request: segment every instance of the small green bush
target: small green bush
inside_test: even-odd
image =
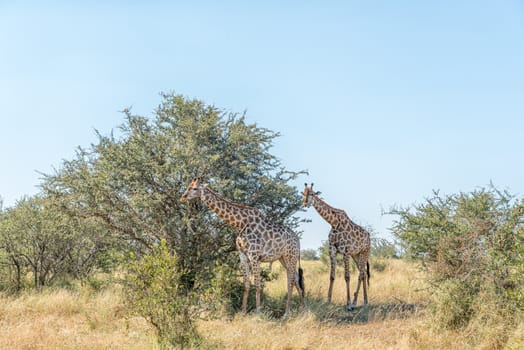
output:
[[[129,310],[133,313],[143,316],[155,327],[158,333],[159,344],[163,348],[191,346],[197,346],[200,340],[195,324],[195,320],[204,310],[210,298],[210,291],[202,291],[197,287],[190,290],[184,287],[183,281],[187,272],[179,267],[176,254],[171,254],[164,240],[150,254],[131,262],[124,289]]]

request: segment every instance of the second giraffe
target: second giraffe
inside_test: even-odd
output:
[[[328,302],[331,302],[333,286],[335,277],[336,267],[336,257],[337,253],[343,254],[346,286],[346,305],[348,312],[355,308],[361,284],[363,285],[364,305],[368,303],[367,289],[370,275],[369,270],[370,240],[370,235],[365,229],[351,221],[344,210],[331,207],[319,197],[320,192],[313,192],[313,183],[309,188],[306,182],[303,194],[303,205],[307,207],[312,205],[316,210],[331,226],[331,230],[329,234],[329,249],[331,265],[330,276],[330,283],[328,293]],[[354,296],[353,302],[350,304],[350,280],[349,261],[351,255],[358,268],[359,272],[358,284]]]

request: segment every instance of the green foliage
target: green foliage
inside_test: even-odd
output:
[[[443,326],[452,328],[467,325],[470,319],[475,316],[474,305],[479,303],[478,298],[482,295],[491,295],[491,299],[499,301],[503,310],[508,305],[522,309],[524,305],[522,297],[524,282],[523,272],[524,259],[524,201],[491,186],[487,189],[481,189],[468,193],[460,193],[456,195],[442,196],[437,192],[423,204],[404,209],[395,209],[390,212],[399,216],[393,227],[393,232],[400,240],[408,256],[422,261],[424,266],[430,273],[432,285],[441,293],[436,309],[445,310],[440,319]]]
[[[158,333],[159,342],[162,348],[191,346],[198,344],[199,338],[194,321],[204,310],[203,306],[210,300],[210,292],[199,288],[189,289],[183,284],[189,271],[180,268],[176,254],[171,254],[164,240],[160,244],[152,249],[152,253],[130,263],[124,291],[126,298],[126,302],[131,312],[143,316],[154,326]]]
[[[301,208],[301,199],[297,189],[287,183],[301,174],[285,170],[277,158],[269,152],[277,133],[246,123],[244,116],[224,111],[199,101],[172,94],[163,94],[163,100],[152,119],[134,115],[128,110],[123,111],[126,118],[117,135],[99,136],[99,141],[88,149],[78,149],[75,159],[63,163],[61,168],[52,175],[47,175],[43,187],[48,194],[65,200],[68,211],[80,217],[95,218],[104,222],[107,228],[117,234],[121,242],[140,255],[149,252],[152,246],[164,238],[169,248],[176,252],[180,269],[187,271],[184,282],[189,289],[199,282],[213,280],[215,264],[238,267],[238,259],[231,252],[235,251],[235,238],[237,233],[198,201],[182,203],[178,200],[192,177],[203,176],[213,189],[228,199],[259,208],[275,222],[296,226],[299,220],[290,216]]]
[[[317,250],[313,249],[305,249],[301,251],[300,256],[302,260],[314,260],[312,261],[318,260],[320,259],[317,253]]]
[[[377,237],[372,234],[371,241],[371,256],[379,258],[398,258],[399,256],[395,244],[383,238]]]
[[[215,311],[215,316],[220,314],[233,315],[241,309],[244,286],[239,276],[239,273],[237,269],[230,266],[221,266],[217,265],[215,269],[215,276],[213,280],[212,290],[213,290],[215,298],[212,307],[213,311]],[[263,291],[265,283],[278,277],[278,275],[270,272],[266,269],[261,269],[261,285]],[[255,308],[255,288],[250,288],[248,299],[248,310],[251,310]]]
[[[16,205],[2,213],[0,223],[0,255],[8,276],[1,288],[18,291],[29,283],[25,280],[28,275],[32,276],[33,286],[40,287],[69,276],[80,278],[84,277],[96,267],[98,254],[112,244],[108,233],[91,220],[81,219],[70,216],[62,210],[61,203],[50,197],[35,196],[18,201]]]

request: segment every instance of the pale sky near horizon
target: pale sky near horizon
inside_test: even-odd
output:
[[[305,182],[312,182],[330,205],[345,209],[355,222],[371,226],[383,237],[390,238],[391,217],[381,214],[392,206],[419,203],[437,189],[446,194],[473,190],[491,183],[522,197],[524,193],[524,1],[388,1],[278,1],[252,2],[88,1],[72,4],[60,1],[0,3],[0,196],[7,207],[23,196],[38,193],[39,172],[49,173],[65,159],[72,159],[77,146],[85,147],[96,141],[95,128],[105,135],[123,122],[122,109],[131,106],[133,113],[150,116],[161,100],[159,93],[173,91],[234,112],[247,111],[247,121],[281,133],[272,151],[289,170],[307,170],[310,175],[301,177],[296,184],[301,191]],[[314,221],[303,224],[302,248],[316,249],[327,236],[330,228],[311,207],[304,215]]]

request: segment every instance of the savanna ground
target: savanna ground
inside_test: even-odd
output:
[[[501,347],[499,336],[504,330],[497,329],[497,323],[474,320],[473,325],[459,331],[439,330],[432,324],[430,308],[434,293],[423,281],[424,276],[415,263],[394,259],[374,261],[372,271],[371,286],[369,290],[369,305],[350,312],[344,310],[345,286],[342,271],[338,271],[333,294],[333,304],[326,304],[326,299],[329,276],[328,267],[320,262],[303,261],[307,291],[306,310],[298,310],[298,298],[295,293],[291,319],[281,320],[285,301],[285,276],[279,263],[274,263],[273,270],[279,277],[265,285],[263,301],[264,305],[262,314],[249,313],[245,316],[239,313],[218,319],[198,321],[198,330],[202,337],[201,348],[209,349],[489,349]],[[27,293],[16,297],[1,295],[0,300],[0,349],[159,349],[154,331],[143,318],[131,316],[126,312],[119,287],[113,283],[103,287],[81,286]],[[524,323],[520,322],[515,328],[506,333],[505,349],[524,349]],[[352,273],[352,293],[356,283],[357,273]]]

